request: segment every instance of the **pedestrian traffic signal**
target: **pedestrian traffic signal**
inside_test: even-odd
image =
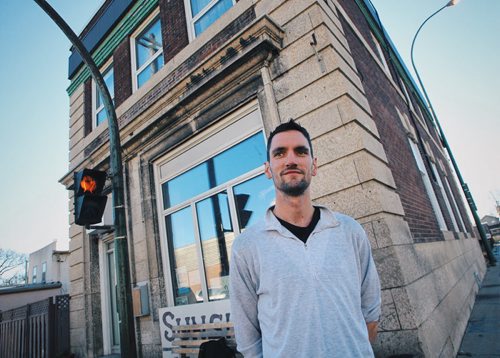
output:
[[[107,172],[89,169],[85,169],[74,173],[74,209],[75,223],[78,225],[85,226],[101,222],[105,207],[106,206],[107,196],[101,194],[106,180],[106,173]]]

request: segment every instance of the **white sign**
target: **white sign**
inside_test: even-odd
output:
[[[172,342],[174,339],[172,330],[173,326],[186,325],[203,324],[207,323],[226,322],[230,321],[230,300],[222,300],[213,302],[160,308],[159,311],[160,329],[163,355],[164,358],[169,358],[174,357],[172,351]]]

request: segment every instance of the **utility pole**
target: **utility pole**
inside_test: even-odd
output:
[[[131,288],[127,239],[124,199],[124,186],[120,139],[116,114],[111,97],[100,71],[82,42],[60,15],[44,0],[34,0],[58,26],[68,38],[76,49],[89,69],[93,78],[103,97],[103,102],[108,118],[110,157],[110,173],[112,184],[112,196],[114,224],[114,243],[117,289],[117,301],[120,329],[120,345],[121,357],[136,357],[136,347]]]

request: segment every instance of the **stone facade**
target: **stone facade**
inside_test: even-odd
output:
[[[123,149],[131,280],[134,285],[148,283],[150,314],[135,318],[138,349],[143,357],[160,356],[162,352],[158,309],[173,304],[168,247],[165,243],[158,163],[165,156],[174,157],[209,133],[225,128],[226,117],[232,113],[259,111],[264,134],[288,118],[295,118],[310,131],[320,172],[312,183],[313,201],[354,217],[363,224],[372,245],[383,288],[383,304],[379,338],[374,347],[379,357],[400,354],[431,357],[456,355],[477,290],[477,280],[483,276],[485,269],[483,258],[434,126],[407,74],[384,39],[376,22],[363,1],[341,0],[241,0],[196,38],[189,34],[184,0],[135,1],[92,52],[100,67],[113,57],[115,101]],[[109,333],[102,333],[109,324],[104,316],[105,264],[107,235],[89,232],[73,223],[72,196],[70,192],[70,216],[71,346],[77,356],[93,357],[111,353]],[[71,78],[70,94],[69,171],[62,181],[68,188],[72,183],[72,172],[84,168],[108,169],[107,123],[92,127],[92,85],[85,68],[81,67]],[[161,20],[165,65],[135,92],[132,85],[130,35],[157,8]],[[445,223],[439,223],[410,142],[418,147]],[[88,32],[103,13],[98,12],[84,32]]]

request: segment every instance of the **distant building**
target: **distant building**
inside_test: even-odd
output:
[[[260,216],[274,199],[273,184],[264,177],[262,164],[266,159],[265,137],[277,125],[293,117],[310,130],[320,171],[312,184],[313,201],[352,216],[362,223],[370,239],[383,286],[383,309],[378,340],[373,349],[381,356],[405,354],[432,357],[456,355],[477,290],[476,276],[483,277],[485,264],[435,125],[418,90],[368,0],[223,0],[215,1],[181,0],[105,1],[80,35],[102,72],[115,103],[122,140],[131,282],[146,308],[136,313],[137,346],[141,356],[171,356],[171,325],[230,319],[227,283],[232,239]],[[105,230],[91,230],[75,225],[70,204],[71,351],[79,357],[92,357],[119,352],[119,328],[116,307],[113,235]],[[73,172],[85,168],[109,170],[109,148],[106,115],[99,92],[76,51],[69,57],[70,99],[69,170],[60,181],[68,188],[72,185]],[[110,224],[107,213],[103,222]]]
[[[57,294],[62,294],[69,293],[69,260],[68,262],[69,251],[65,250],[57,250],[57,242],[55,241],[42,248],[29,254],[29,259],[27,276],[29,284],[43,284],[59,282],[61,283],[61,291]]]

